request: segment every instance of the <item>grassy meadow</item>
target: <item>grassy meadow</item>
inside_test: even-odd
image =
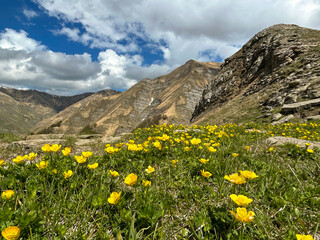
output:
[[[170,125],[155,126],[135,130],[131,136],[119,143],[107,144],[103,155],[90,152],[74,155],[75,149],[59,145],[45,145],[36,152],[29,152],[22,156],[0,160],[0,227],[3,239],[198,239],[308,239],[320,239],[320,152],[318,148],[310,149],[309,144],[299,146],[291,144],[280,146],[267,146],[265,139],[272,136],[281,136],[298,138],[310,141],[320,141],[320,123],[289,123],[275,126],[251,124],[241,125],[230,124],[221,126],[195,126],[191,127]]]

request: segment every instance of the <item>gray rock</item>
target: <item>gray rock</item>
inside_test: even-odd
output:
[[[280,124],[287,122],[291,119],[295,117],[291,114],[287,116],[286,116],[279,120],[271,123],[271,125],[275,125]]]
[[[272,116],[272,121],[276,121],[280,119],[283,115],[281,113],[277,113],[273,115]]]
[[[310,108],[314,106],[320,106],[320,98],[315,99],[309,100],[307,101],[299,102],[291,104],[286,104],[282,106],[281,111],[283,113],[291,113],[298,112],[300,110]]]

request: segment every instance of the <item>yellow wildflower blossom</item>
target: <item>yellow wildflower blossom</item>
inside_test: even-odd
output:
[[[246,183],[244,176],[237,174],[239,173],[235,173],[230,175],[225,175],[224,178],[232,183],[240,184],[245,183]]]
[[[68,156],[70,154],[71,150],[71,148],[69,147],[65,147],[62,151],[62,152],[64,156]]]
[[[314,240],[314,238],[310,235],[304,235],[296,234],[297,240]]]
[[[209,162],[209,159],[204,159],[202,158],[198,160],[200,161],[200,162],[205,164]]]
[[[2,160],[1,158],[0,162],[0,166],[3,165],[5,165],[6,164],[3,158]]]
[[[192,138],[190,141],[192,145],[197,145],[201,143],[201,139],[197,138]]]
[[[82,156],[86,158],[88,158],[92,156],[94,154],[92,152],[88,151],[84,152],[82,152]]]
[[[251,211],[247,212],[247,209],[245,208],[237,208],[237,213],[233,212],[234,211],[229,211],[235,218],[235,219],[244,223],[248,223],[254,220],[255,213]]]
[[[149,165],[147,169],[145,170],[147,173],[151,173],[155,171],[155,168],[154,168]]]
[[[8,200],[12,198],[15,192],[12,190],[7,190],[3,192],[2,192],[1,196],[3,200]]]
[[[239,153],[234,153],[231,155],[235,158],[239,156]]]
[[[30,161],[34,159],[37,155],[37,153],[30,152],[32,153],[28,153],[30,154],[26,156],[26,160],[27,159]]]
[[[239,195],[231,194],[230,197],[237,205],[242,206],[246,206],[254,200],[243,195]]]
[[[12,160],[14,161],[13,162],[17,164],[19,164],[25,160],[25,157],[23,156],[18,156]]]
[[[153,143],[154,147],[158,148],[160,151],[162,147],[161,148],[161,143],[158,141],[156,141]]]
[[[138,176],[133,173],[132,173],[128,175],[125,179],[124,183],[130,186],[132,186],[136,184]]]
[[[87,165],[89,169],[95,169],[100,165],[97,163],[92,164],[91,165],[89,164]]]
[[[64,175],[65,180],[66,179],[72,176],[73,175],[73,171],[71,170],[66,171],[68,172],[63,171],[65,172],[63,173]]]
[[[240,171],[240,174],[244,177],[248,179],[254,179],[258,177],[259,176],[254,173],[255,172],[249,171]]]
[[[49,144],[44,144],[46,145],[42,146],[42,148],[41,148],[43,152],[50,152],[51,150],[51,148]]]
[[[52,172],[55,174],[57,174],[57,169],[53,169]]]
[[[216,149],[215,148],[211,146],[212,147],[208,147],[209,152],[216,152],[218,150]]]
[[[177,160],[171,160],[172,165],[173,164],[175,164],[179,161]]]
[[[151,186],[151,181],[145,180],[143,180],[143,183],[145,187],[147,187]]]
[[[83,156],[75,156],[75,159],[78,163],[82,164],[80,163],[85,163],[87,159],[87,158],[82,155]]]
[[[52,152],[56,152],[59,151],[60,147],[61,149],[61,145],[56,144],[52,144],[52,147],[51,145],[50,149]]]
[[[213,175],[209,172],[207,171],[205,171],[203,170],[205,169],[201,170],[202,177],[203,176],[207,178],[208,178]]]
[[[117,204],[119,202],[121,194],[121,192],[117,193],[118,192],[115,192],[111,193],[111,194],[109,198],[108,197],[108,202],[113,205]]]
[[[9,227],[8,227],[4,230],[1,232],[3,237],[7,240],[17,240],[19,238],[20,234],[20,229],[16,226],[11,226]]]
[[[307,149],[306,151],[309,153],[314,153],[314,150],[312,149]]]
[[[119,173],[116,171],[109,170],[110,174],[115,177],[119,176]]]
[[[47,161],[42,161],[38,164],[36,164],[37,168],[40,169],[45,169],[49,164],[49,162]]]

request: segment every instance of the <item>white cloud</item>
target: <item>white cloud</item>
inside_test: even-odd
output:
[[[132,38],[132,33],[148,42],[152,41],[158,44],[158,49],[163,51],[165,60],[172,64],[182,64],[190,58],[197,58],[201,52],[208,50],[224,57],[233,53],[239,48],[235,47],[243,44],[256,33],[266,27],[279,23],[293,23],[307,27],[320,28],[320,4],[318,0],[244,0],[240,1],[228,0],[205,0],[201,1],[191,0],[182,2],[178,0],[141,0],[137,1],[123,0],[119,1],[83,0],[69,0],[69,4],[66,5],[64,0],[34,0],[46,10],[49,15],[54,16],[69,22],[81,23],[86,31],[90,36],[90,46],[104,49],[109,48],[125,53],[139,50],[136,39]],[[65,34],[76,41],[84,42],[81,37],[72,35],[63,28],[60,32]],[[124,46],[117,42],[124,39],[129,43]],[[165,47],[160,44],[161,39],[167,41]],[[193,53],[184,53],[187,48]],[[213,58],[218,57],[213,54]],[[183,50],[179,50],[182,46]]]
[[[42,50],[46,47],[42,45],[38,42],[33,39],[27,37],[27,33],[25,31],[21,30],[18,32],[12,29],[6,28],[5,31],[1,32],[0,35],[0,48],[12,50],[23,50],[27,52],[31,52],[37,50]]]
[[[33,10],[29,9],[23,9],[23,14],[29,19],[33,18],[39,15],[38,14],[38,13]]]
[[[167,73],[190,59],[205,61],[211,61],[217,59],[223,59],[230,56],[255,34],[264,28],[279,23],[291,23],[306,27],[320,29],[320,0],[243,0],[239,1],[229,0],[190,0],[186,1],[174,0],[121,0],[115,1],[93,0],[68,0],[68,4],[63,0],[33,0],[44,11],[50,16],[60,18],[61,26],[51,30],[56,34],[65,35],[72,41],[79,42],[91,48],[97,48],[101,51],[98,58],[98,62],[92,62],[90,54],[71,55],[51,52],[38,42],[28,37],[26,32],[7,29],[0,34],[0,53],[6,51],[6,55],[11,60],[0,65],[0,78],[3,74],[17,82],[19,77],[24,79],[29,78],[27,86],[36,86],[35,81],[40,81],[43,88],[47,86],[53,91],[62,92],[72,88],[72,92],[79,92],[111,87],[124,89],[129,87],[141,79],[146,77],[153,78]],[[145,67],[142,55],[147,49],[152,53],[163,53],[163,61],[152,63]],[[76,27],[81,23],[81,29]],[[6,74],[5,69],[10,69]]]
[[[27,37],[26,31],[17,31],[10,29],[6,29],[6,32],[0,35],[0,85],[18,88],[32,88],[56,94],[67,95],[110,88],[121,89],[127,89],[136,83],[144,77],[150,77],[168,70],[169,66],[154,65],[147,67],[142,66],[143,58],[139,55],[120,55],[110,49],[100,52],[98,58],[98,62],[93,62],[90,54],[86,53],[69,55],[64,53],[54,52],[49,50],[44,46],[32,39]]]

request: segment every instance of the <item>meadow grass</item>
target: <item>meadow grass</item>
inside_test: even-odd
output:
[[[122,143],[112,145],[107,144],[103,155],[87,152],[75,158],[72,148],[70,153],[64,148],[69,146],[47,145],[35,153],[0,162],[0,185],[2,198],[0,202],[0,230],[4,230],[10,226],[17,226],[20,230],[20,239],[297,239],[296,234],[310,235],[319,240],[320,198],[320,152],[317,148],[310,150],[308,146],[298,146],[290,144],[274,147],[266,146],[265,138],[278,135],[304,139],[310,141],[319,141],[320,125],[315,123],[305,124],[294,123],[271,126],[251,123],[241,126],[231,124],[220,126],[184,126],[164,125],[138,129]],[[234,217],[230,211],[237,212],[238,205],[230,198],[230,194],[243,195],[254,200],[244,208],[256,214],[250,218]],[[239,173],[238,177],[246,183],[238,184],[228,181],[224,176]],[[240,171],[247,171],[258,176],[251,178]],[[6,190],[13,190],[15,194],[11,195]],[[248,128],[258,130],[247,132]]]

